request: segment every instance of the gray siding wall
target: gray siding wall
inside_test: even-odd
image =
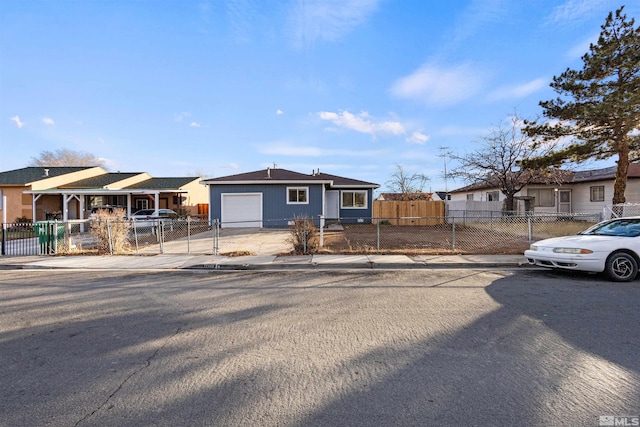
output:
[[[221,195],[224,193],[263,193],[263,227],[288,227],[287,221],[296,217],[308,217],[317,220],[322,212],[322,185],[290,185],[297,187],[309,187],[309,204],[287,204],[287,185],[210,185],[210,215],[212,219],[221,219]]]

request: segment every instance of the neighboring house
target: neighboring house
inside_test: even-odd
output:
[[[209,186],[210,219],[220,219],[222,227],[286,227],[291,219],[304,217],[318,219],[322,215],[329,220],[339,220],[343,222],[371,222],[373,190],[379,187],[378,184],[317,172],[308,175],[288,170],[275,168],[268,168],[252,172],[204,180],[203,183]]]
[[[417,192],[415,193],[381,193],[375,200],[382,201],[417,201],[415,200],[434,201],[433,193]]]
[[[582,171],[566,171],[566,175],[561,183],[550,183],[540,180],[531,183],[521,190],[516,196],[518,203],[518,211],[524,211],[526,202],[535,213],[591,213],[602,212],[604,207],[611,205],[613,194],[613,187],[617,166],[606,168]],[[491,202],[502,201],[506,198],[499,190],[483,183],[469,185],[449,192],[452,202],[457,203],[465,201],[482,202]],[[627,184],[625,194],[628,203],[640,203],[640,164],[633,163],[629,165]]]
[[[126,210],[129,215],[139,209],[173,209],[188,214],[206,213],[207,189],[198,182],[202,179],[198,177],[154,178],[146,173],[110,173],[100,167],[27,167],[10,171],[0,172],[0,189],[6,198],[4,217],[10,222],[23,217],[36,221],[55,217],[62,220],[77,219],[86,219],[92,208],[103,206],[118,206]]]

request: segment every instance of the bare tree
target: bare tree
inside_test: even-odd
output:
[[[425,185],[429,178],[425,175],[416,173],[409,175],[400,164],[395,164],[396,169],[389,180],[385,184],[390,191],[403,194],[416,193],[422,192]]]
[[[520,166],[522,160],[542,155],[551,150],[553,144],[549,143],[540,147],[536,147],[532,138],[521,133],[522,121],[518,116],[513,115],[509,126],[501,124],[493,129],[479,141],[480,147],[474,151],[461,155],[451,154],[451,158],[458,162],[458,166],[450,172],[450,176],[460,178],[469,183],[478,184],[498,189],[505,195],[505,210],[510,211],[515,210],[515,195],[531,182],[562,182],[567,172],[555,168],[539,169],[527,169]]]
[[[36,157],[32,157],[29,166],[104,166],[105,162],[104,159],[99,158],[92,154],[85,152],[66,149],[58,149],[54,151],[43,151]]]

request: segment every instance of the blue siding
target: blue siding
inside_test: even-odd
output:
[[[306,217],[317,219],[322,212],[322,185],[290,185],[294,187],[309,187],[309,204],[287,204],[287,188],[290,186],[280,185],[210,185],[210,214],[212,219],[221,219],[221,195],[224,193],[263,193],[263,227],[288,227],[288,220],[298,217]]]
[[[347,191],[354,191],[367,190],[367,209],[360,209],[344,208],[340,207],[340,215],[342,223],[371,223],[372,213],[373,191],[372,189],[355,189],[351,188],[343,190]],[[342,190],[339,196],[342,197]]]
[[[321,184],[315,185],[311,184],[297,185],[243,185],[210,185],[210,215],[212,219],[221,219],[221,194],[226,193],[240,194],[245,193],[263,193],[263,227],[273,227],[280,228],[288,226],[288,220],[298,217],[309,217],[318,223],[319,217],[323,211],[323,193]],[[365,188],[367,192],[367,209],[350,209],[340,208],[341,221],[346,223],[371,222],[373,197],[373,189]],[[309,187],[309,204],[287,204],[287,187]],[[347,190],[358,190],[350,188]],[[340,188],[331,188],[337,190]]]

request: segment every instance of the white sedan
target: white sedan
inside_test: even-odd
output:
[[[630,217],[603,221],[576,235],[546,239],[533,243],[524,254],[530,264],[544,267],[591,272],[605,272],[611,280],[620,282],[633,280],[637,277],[640,260],[640,217]]]

